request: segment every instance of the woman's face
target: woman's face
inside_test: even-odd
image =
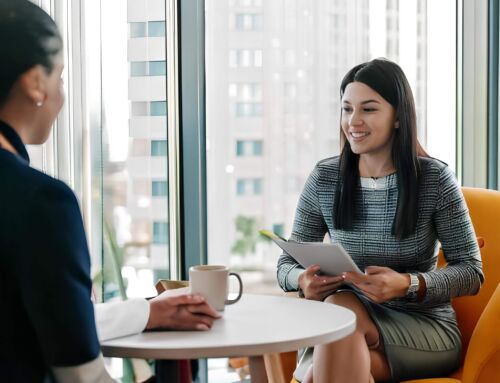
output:
[[[64,94],[62,76],[64,65],[59,61],[54,64],[52,71],[44,74],[43,80],[45,84],[45,96],[42,105],[39,107],[38,120],[36,128],[32,135],[32,140],[31,144],[41,144],[45,142],[49,136],[52,125],[60,111],[64,102]]]
[[[352,82],[346,86],[342,99],[342,110],[341,127],[345,136],[349,142],[353,152],[360,155],[367,154],[371,155],[376,154],[390,154],[394,129],[398,127],[395,116],[395,109],[381,96],[366,84],[359,82]]]

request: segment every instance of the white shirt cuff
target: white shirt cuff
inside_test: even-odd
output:
[[[139,333],[145,329],[149,318],[150,310],[149,302],[141,298],[129,299],[131,300],[104,303],[95,305],[95,315],[98,337],[100,341],[116,338]]]

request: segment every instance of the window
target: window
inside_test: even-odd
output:
[[[154,180],[151,185],[152,195],[154,197],[164,197],[168,196],[168,184],[166,180],[162,180],[160,181]]]
[[[167,222],[155,222],[157,221],[153,222],[153,243],[156,244],[164,245],[168,243],[168,232],[169,228]]]
[[[152,140],[151,143],[151,156],[155,157],[158,156],[167,156],[167,152],[168,148],[166,140]]]
[[[273,232],[280,236],[286,235],[284,233],[284,224],[282,223],[278,223],[280,224],[273,224]]]
[[[165,37],[165,32],[166,28],[165,21],[145,21],[143,22],[129,22],[129,34],[130,38],[158,37]]]
[[[144,22],[130,22],[129,25],[129,32],[130,38],[135,38],[146,37],[147,34],[146,29],[146,25],[148,25]]]
[[[167,108],[166,101],[154,101],[150,102],[131,102],[131,112],[132,116],[166,116],[167,112]]]
[[[166,61],[144,61],[140,62],[130,62],[130,77],[149,76],[162,76],[166,75]]]
[[[261,49],[233,49],[229,51],[229,66],[233,68],[242,67],[262,67],[262,58],[263,54]]]
[[[166,62],[164,61],[150,61],[149,64],[149,76],[162,76],[166,75]]]
[[[165,35],[165,21],[149,21],[148,24],[148,36],[151,37],[164,37]]]
[[[166,101],[154,101],[150,103],[150,115],[153,116],[166,116],[167,112],[167,108]]]
[[[243,31],[261,31],[263,23],[263,18],[262,14],[250,13],[252,14],[242,14],[238,13],[234,17],[235,19],[234,24],[236,30]]]
[[[252,117],[261,116],[262,114],[262,103],[254,102],[237,102],[235,108],[235,113],[236,117]]]
[[[230,83],[229,86],[229,93],[231,97],[236,97],[240,100],[245,101],[258,101],[262,100],[262,87],[260,83]]]
[[[237,189],[236,191],[238,196],[242,196],[261,195],[262,193],[262,179],[238,179],[236,184]]]
[[[238,140],[236,143],[236,153],[238,157],[251,156],[262,156],[262,140]]]

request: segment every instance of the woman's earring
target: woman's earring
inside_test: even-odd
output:
[[[43,101],[38,101],[34,104],[38,107],[41,107],[43,105]]]

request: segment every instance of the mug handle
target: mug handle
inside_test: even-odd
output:
[[[239,283],[239,289],[238,296],[234,299],[226,299],[225,301],[225,305],[230,305],[235,303],[239,301],[242,295],[243,291],[243,286],[241,278],[238,273],[230,272],[229,274],[229,278],[231,276],[235,276],[237,279]]]

